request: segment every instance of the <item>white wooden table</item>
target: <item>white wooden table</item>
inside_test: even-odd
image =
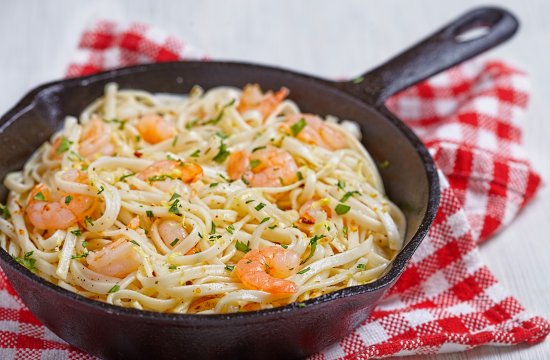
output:
[[[151,0],[105,1],[61,0],[54,1],[23,0],[2,3],[0,17],[0,112],[4,113],[28,90],[42,82],[61,77],[77,42],[82,27],[99,17],[120,20],[138,20],[159,26],[203,49],[214,58],[244,60],[277,65],[330,78],[354,76],[381,62],[468,9],[485,2],[474,0],[448,1],[433,0],[411,1],[404,0],[378,1],[355,0],[351,1],[256,1],[250,0],[228,1],[157,1]],[[482,246],[481,255],[499,279],[529,310],[550,319],[550,268],[549,233],[546,227],[550,218],[550,189],[544,188],[539,195],[509,228]],[[548,114],[550,93],[550,1],[541,0],[493,1],[517,13],[522,23],[521,31],[513,40],[488,55],[510,59],[529,72],[533,85],[533,93],[525,128],[526,147],[533,163],[546,180],[550,179],[550,121]],[[432,359],[550,359],[550,339],[540,345],[498,348],[486,347],[459,354],[424,357]]]

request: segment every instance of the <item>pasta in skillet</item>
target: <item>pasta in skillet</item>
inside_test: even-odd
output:
[[[162,312],[211,314],[265,309],[306,300],[347,287],[372,282],[382,275],[404,242],[405,216],[386,196],[377,168],[368,153],[358,140],[360,133],[354,123],[302,113],[294,102],[287,99],[288,89],[263,92],[258,85],[250,84],[243,88],[217,87],[206,92],[195,86],[187,96],[153,94],[139,90],[119,90],[116,84],[107,84],[104,95],[85,108],[79,118],[67,117],[61,130],[37,150],[20,171],[9,174],[4,181],[9,193],[6,205],[0,208],[0,245],[25,267],[54,284],[87,297],[121,306]]]

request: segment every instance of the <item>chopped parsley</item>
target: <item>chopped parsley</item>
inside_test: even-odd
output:
[[[89,253],[87,252],[83,253],[82,253],[78,255],[75,255],[71,256],[71,259],[76,259],[85,258],[87,257]]]
[[[386,169],[390,166],[390,162],[387,160],[385,160],[379,163],[380,168],[385,169]]]
[[[85,219],[85,223],[87,223],[92,226],[94,225],[93,220],[90,216],[86,216]]]
[[[288,245],[282,244],[279,245],[285,249],[289,248],[288,247]]]
[[[170,202],[175,200],[176,199],[181,197],[181,195],[175,192],[176,193],[173,193],[169,201]]]
[[[43,193],[41,192],[39,192],[33,196],[34,200],[43,201],[45,200],[45,197]]]
[[[82,234],[81,230],[79,229],[75,229],[77,230],[72,230],[71,233],[76,236],[81,236]]]
[[[172,147],[175,147],[177,143],[178,139],[178,136],[176,135],[173,140],[172,143]]]
[[[223,163],[227,158],[230,154],[230,153],[227,149],[224,142],[222,141],[220,145],[220,147],[218,153],[214,156],[213,160],[218,163]]]
[[[172,203],[169,208],[168,210],[169,212],[179,216],[183,216],[182,215],[178,208],[179,206],[179,199],[176,198]]]
[[[36,270],[36,259],[32,258],[34,251],[30,251],[30,252],[25,253],[23,258],[15,257],[14,256],[14,260],[29,270],[33,272],[37,271]]]
[[[216,232],[216,226],[214,222],[212,220],[211,225],[211,229],[210,234],[215,234]]]
[[[364,77],[362,76],[360,76],[355,78],[352,81],[353,84],[358,84],[363,82],[364,81]]]
[[[256,207],[255,205],[255,210],[259,211],[265,207],[267,205],[262,202],[260,202]]]
[[[277,226],[277,224],[275,224],[268,227],[268,228],[272,230],[276,228]]]
[[[302,118],[290,127],[293,135],[296,136],[300,133],[307,124],[305,120],[305,118]]]
[[[169,270],[176,270],[177,269],[177,265],[171,265],[167,268],[169,268]]]
[[[267,147],[265,146],[261,146],[257,147],[253,149],[252,150],[251,152],[253,153],[259,150],[264,149]]]
[[[99,195],[105,191],[103,190],[105,190],[103,186],[100,186],[99,191],[98,190],[97,195]]]
[[[357,268],[362,270],[366,269],[366,264],[362,263],[358,264],[357,263]]]
[[[340,200],[341,203],[345,202],[351,197],[356,194],[360,194],[360,192],[358,191],[352,191],[345,193],[345,194]]]
[[[249,184],[250,186],[250,182],[243,176],[245,175],[241,176],[241,180],[244,184],[248,186]]]
[[[226,230],[229,234],[233,234],[235,229],[233,225],[232,224],[230,225],[226,228]]]
[[[132,239],[129,241],[135,245],[139,246],[140,248],[140,244],[136,241]]]
[[[350,211],[350,206],[343,204],[339,203],[335,208],[335,210],[338,215],[343,215]]]
[[[270,217],[266,217],[262,219],[260,223],[261,224],[262,224],[270,220]]]
[[[207,121],[205,124],[216,124],[222,119],[226,109],[231,106],[235,103],[236,99],[232,99],[232,100],[224,105],[216,117]]]
[[[88,242],[86,241],[84,241],[81,243],[82,247],[86,248],[88,246]]]
[[[249,199],[251,200],[248,200],[244,203],[248,204],[255,201],[254,199]]]
[[[299,308],[303,308],[307,305],[306,304],[302,302],[298,302],[300,303],[297,303],[297,307]]]
[[[66,137],[62,137],[61,140],[61,141],[56,151],[57,154],[61,154],[69,150],[70,145],[74,143],[73,142],[68,140]]]
[[[200,152],[202,152],[198,149],[194,151],[190,156],[191,157],[198,157],[200,156]]]
[[[120,286],[117,284],[113,286],[108,292],[109,294],[114,293],[120,290]]]
[[[235,245],[236,249],[245,253],[249,252],[251,250],[248,245],[248,243],[246,244],[243,242],[237,241]]]
[[[149,210],[146,210],[146,213],[147,217],[152,218],[154,217],[154,215],[153,211]]]
[[[220,173],[219,175],[222,179],[228,183],[231,183],[235,181],[236,180],[232,180],[226,177],[222,174]]]
[[[8,208],[7,207],[0,204],[0,216],[7,220],[10,219],[11,215]]]
[[[69,196],[66,196],[64,202],[65,204],[69,204],[72,200],[72,196],[71,195],[67,195]]]
[[[257,159],[255,159],[250,161],[250,168],[253,169],[260,165],[261,163],[261,161]]]
[[[226,265],[225,268],[225,270],[232,271],[234,270],[235,266],[236,265]]]
[[[337,186],[338,188],[342,190],[344,190],[344,189],[346,185],[345,181],[339,180],[338,179]]]
[[[152,176],[147,179],[149,183],[150,182],[163,181],[169,179],[174,179],[173,177],[169,175],[164,174],[162,175],[156,175]]]
[[[211,188],[215,187],[219,185],[219,183],[215,182],[216,183],[212,183],[208,186]]]
[[[127,178],[135,175],[135,173],[133,172],[128,174],[127,174],[120,177],[119,181],[123,181]]]
[[[301,171],[299,171],[296,173],[298,180],[303,180],[303,173],[302,175]]]
[[[305,259],[300,263],[302,264],[306,263],[314,254],[316,250],[317,245],[317,241],[325,237],[325,235],[314,235],[310,240],[310,248],[311,246],[310,252],[306,259]]]
[[[193,127],[198,123],[200,119],[195,119],[193,120],[188,123],[186,123],[185,127],[188,131],[189,130]]]
[[[179,241],[179,238],[175,238],[170,244],[170,246],[174,247]]]
[[[104,119],[103,120],[104,122],[109,123],[113,123],[118,124],[118,128],[119,130],[123,130],[127,121],[126,120],[122,120],[115,118],[110,120]]]
[[[306,267],[308,268],[302,269],[302,270],[297,272],[297,274],[301,274],[300,275],[305,273],[309,271],[310,269],[310,267]]]
[[[348,227],[346,226],[344,226],[342,230],[342,232],[344,235],[345,236],[349,235],[348,234]]]
[[[215,133],[217,134],[216,135],[222,139],[226,139],[230,136],[226,134],[223,132],[219,131]]]

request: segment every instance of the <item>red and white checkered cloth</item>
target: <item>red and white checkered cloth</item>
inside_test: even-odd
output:
[[[477,245],[508,224],[536,193],[541,181],[526,159],[521,146],[521,124],[528,99],[528,86],[525,74],[499,61],[486,62],[471,61],[430,79],[391,98],[387,106],[416,131],[430,149],[439,169],[442,189],[440,209],[429,233],[400,279],[375,309],[367,321],[341,341],[313,357],[314,359],[363,358],[462,351],[481,345],[508,345],[543,341],[550,331],[550,325],[546,320],[529,314],[499,283],[480,259]],[[201,53],[160,31],[141,24],[122,27],[112,22],[102,21],[85,31],[80,43],[77,56],[69,67],[68,76],[89,74],[110,68],[142,63],[204,57]],[[64,343],[36,320],[21,302],[2,274],[0,278],[0,359],[40,359],[86,359],[93,358]]]

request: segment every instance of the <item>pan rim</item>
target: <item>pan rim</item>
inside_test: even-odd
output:
[[[207,315],[166,313],[122,307],[91,299],[62,288],[33,273],[18,263],[1,247],[0,252],[0,260],[16,272],[22,275],[36,285],[57,294],[86,309],[99,311],[122,317],[134,317],[155,322],[200,322],[205,322],[218,326],[226,320],[237,320],[250,321],[270,316],[275,316],[293,311],[303,311],[329,303],[335,300],[363,294],[389,287],[399,278],[415,251],[427,234],[433,222],[438,208],[440,193],[438,176],[434,161],[425,146],[412,130],[388,110],[384,105],[377,106],[338,87],[338,83],[283,68],[244,62],[228,61],[175,61],[158,63],[136,65],[102,72],[82,77],[58,80],[46,83],[33,88],[18,102],[0,118],[0,139],[4,129],[17,119],[20,114],[35,106],[36,101],[43,93],[60,86],[84,86],[93,82],[111,79],[115,82],[117,77],[129,74],[146,72],[165,67],[192,66],[244,67],[280,73],[297,77],[301,80],[315,82],[341,94],[345,94],[348,99],[357,101],[372,108],[395,126],[413,146],[421,160],[428,180],[429,189],[426,211],[418,229],[409,241],[399,252],[392,261],[392,266],[382,277],[371,283],[344,288],[300,303],[296,302],[283,306],[270,309],[226,314],[211,314]]]

